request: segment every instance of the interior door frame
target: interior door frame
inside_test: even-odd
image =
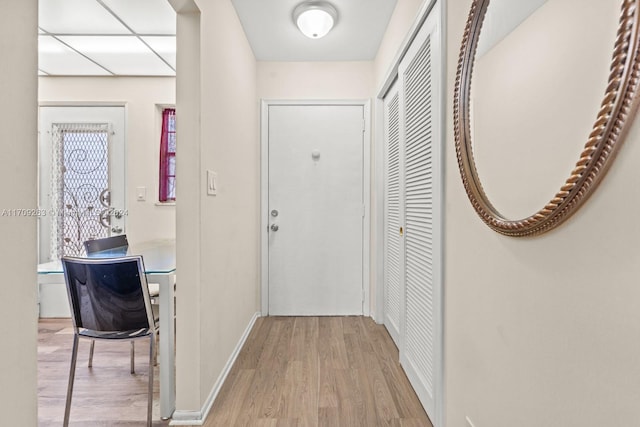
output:
[[[261,99],[261,108],[260,140],[261,146],[261,197],[260,220],[261,260],[261,316],[269,316],[269,236],[268,232],[269,184],[269,106],[363,106],[364,123],[363,140],[363,196],[364,204],[362,253],[363,257],[362,270],[362,281],[363,295],[362,312],[364,316],[370,316],[370,259],[371,255],[370,244],[370,230],[371,222],[370,217],[371,195],[371,157],[370,100],[283,100]]]

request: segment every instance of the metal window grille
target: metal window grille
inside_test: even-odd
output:
[[[52,226],[51,251],[52,259],[58,259],[62,256],[80,256],[84,255],[83,242],[87,240],[109,236],[110,218],[109,167],[109,144],[110,138],[109,123],[91,123],[87,124],[71,123],[57,123],[52,125],[53,147],[51,181]]]

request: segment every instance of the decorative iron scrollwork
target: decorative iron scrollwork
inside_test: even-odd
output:
[[[111,202],[110,194],[110,190],[109,189],[105,189],[100,193],[99,197],[100,203],[105,207],[109,207]]]

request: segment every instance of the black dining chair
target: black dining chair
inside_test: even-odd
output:
[[[129,244],[126,235],[118,235],[109,237],[96,239],[91,239],[84,242],[84,246],[88,257],[103,257],[126,256]]]
[[[129,244],[126,234],[84,241],[84,246],[88,258],[97,258],[120,257],[127,255]],[[148,283],[149,295],[150,295],[156,321],[158,320],[159,308],[157,302],[159,295],[159,283]],[[88,367],[92,367],[93,363],[93,358],[95,346],[95,341],[92,340],[89,353]],[[134,374],[134,361],[135,345],[133,341],[131,343],[131,373]]]
[[[84,242],[84,245],[87,257],[92,258],[98,257],[102,258],[107,257],[115,257],[127,255],[129,246],[128,240],[126,235],[118,235],[105,238],[95,239],[91,239]],[[155,283],[149,283],[149,291],[152,301],[159,296],[159,284]]]
[[[158,328],[152,309],[146,279],[142,255],[116,258],[82,258],[62,257],[62,263],[74,328],[74,338],[63,426],[68,427],[75,374],[79,339],[114,341],[132,341],[148,338],[150,342],[147,420],[147,426],[152,426],[153,382],[153,369]],[[133,374],[133,356],[130,368]]]

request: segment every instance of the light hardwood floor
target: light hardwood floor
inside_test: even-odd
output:
[[[77,427],[123,427],[144,426],[146,421],[146,413],[148,377],[148,341],[142,339],[136,343],[136,374],[130,375],[129,355],[130,344],[126,342],[113,343],[103,342],[96,342],[92,369],[87,367],[90,341],[81,339],[80,343],[70,421],[70,425]],[[73,338],[72,324],[70,319],[41,319],[39,323],[38,348],[38,418],[40,427],[62,427]],[[155,367],[154,406],[154,426],[167,426],[169,422],[160,422],[159,415],[158,367]]]
[[[267,317],[258,319],[205,422],[206,427],[231,427],[242,426],[271,427],[316,426],[320,427],[383,426],[433,427],[430,422],[398,362],[398,352],[385,328],[364,317]],[[131,427],[144,425],[146,411],[147,345],[137,344],[136,375],[129,375],[129,343],[97,343],[93,369],[87,368],[89,342],[81,341],[70,425],[93,427]],[[40,320],[38,357],[39,361],[39,426],[44,427],[62,426],[72,340],[71,321],[63,320]],[[169,425],[158,420],[158,393],[156,372],[154,427]]]
[[[385,328],[364,317],[265,317],[258,320],[228,377],[205,423],[206,427],[229,426],[258,426],[262,427],[313,426],[337,427],[342,426],[409,426],[432,427],[430,422],[398,362],[398,352]]]

